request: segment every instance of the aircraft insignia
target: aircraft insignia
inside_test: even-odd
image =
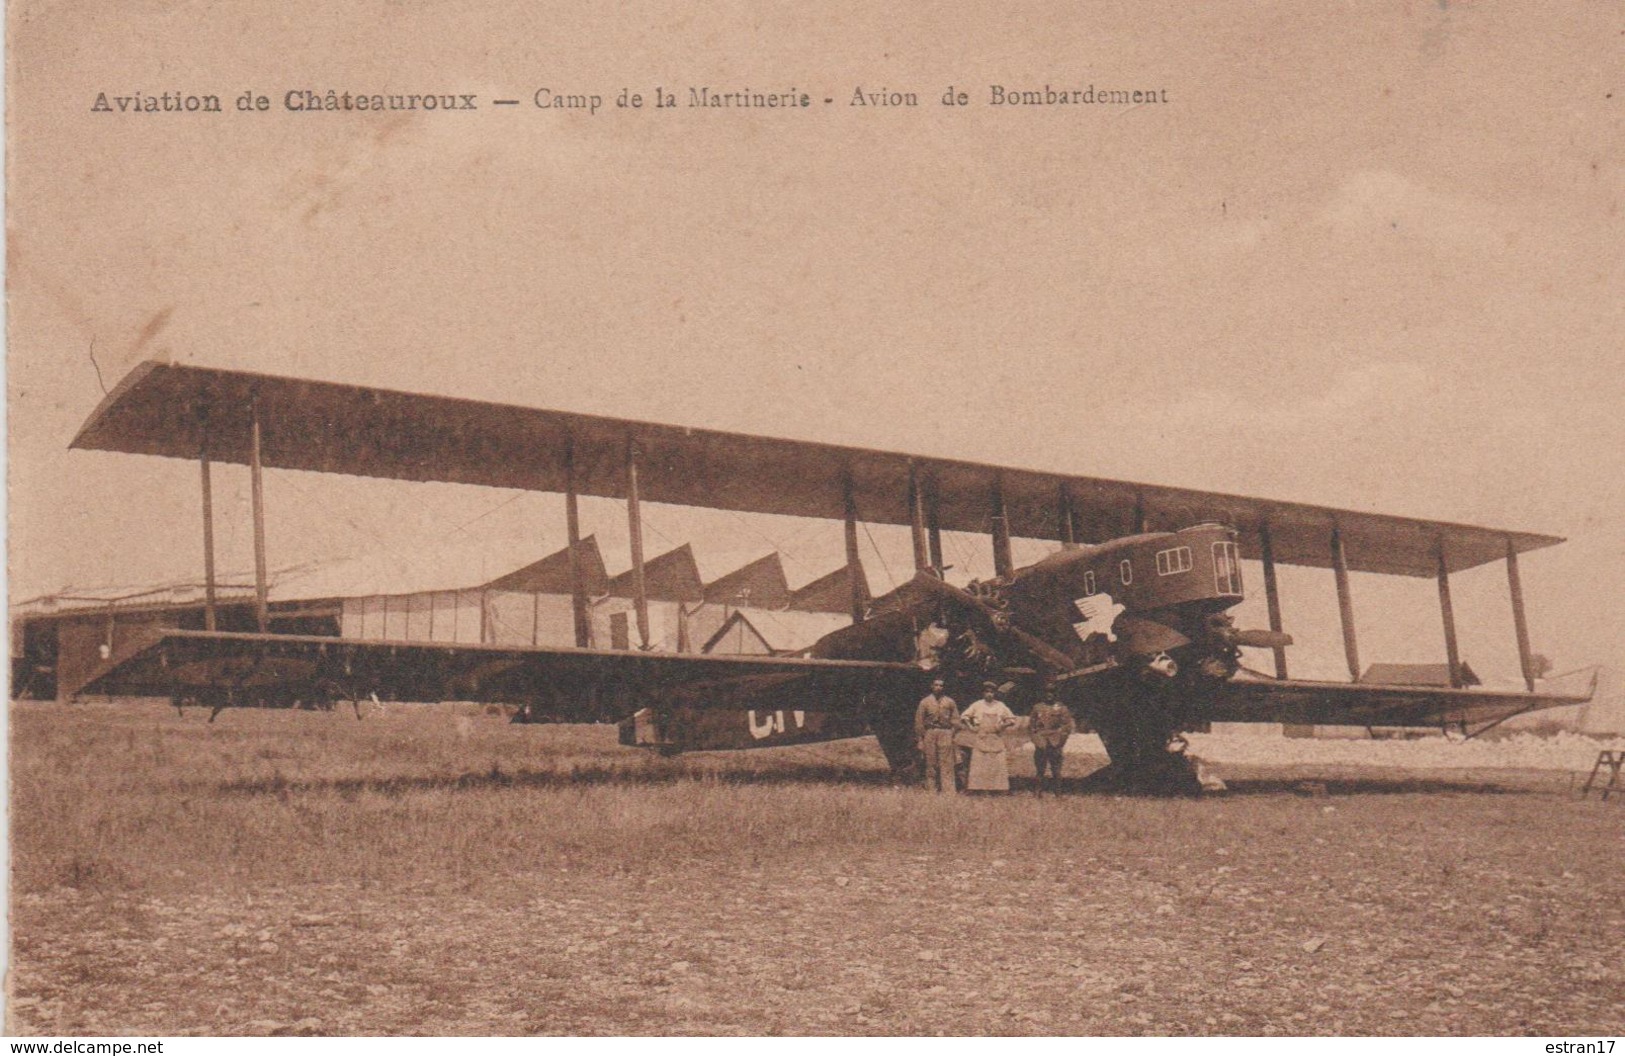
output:
[[[1125,606],[1115,602],[1110,594],[1102,592],[1074,600],[1074,605],[1081,618],[1072,624],[1081,641],[1088,641],[1093,635],[1100,634],[1105,636],[1108,642],[1114,642],[1118,639],[1112,629],[1119,615],[1125,611]]]

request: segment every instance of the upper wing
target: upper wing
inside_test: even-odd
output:
[[[1387,686],[1295,680],[1235,679],[1218,687],[1203,715],[1212,721],[1407,727],[1459,726],[1476,733],[1518,714],[1547,708],[1587,703],[1596,689],[1595,673],[1585,693],[1532,693],[1475,689]]]
[[[922,675],[915,665],[882,661],[608,651],[555,647],[518,647],[361,641],[332,637],[168,630],[156,630],[82,690],[94,694],[192,696],[206,699],[280,702],[358,699],[371,695],[394,701],[431,702],[458,700],[542,704],[562,717],[612,718],[656,702],[708,708],[741,706],[769,689],[779,697],[821,701],[826,710],[851,710],[874,691],[917,687]]]
[[[559,492],[572,472],[579,494],[624,498],[629,444],[642,452],[641,490],[644,501],[831,519],[844,518],[848,483],[859,520],[876,523],[911,524],[910,480],[917,480],[940,529],[987,532],[994,495],[1003,503],[1010,535],[1059,539],[1063,506],[1069,509],[1077,540],[1099,542],[1148,528],[1165,530],[1213,520],[1235,527],[1256,556],[1267,525],[1275,563],[1330,568],[1330,532],[1338,529],[1350,570],[1428,577],[1438,574],[1441,549],[1447,571],[1454,572],[1560,542],[1556,537],[1223,494],[830,445],[728,433],[427,395],[150,361],[137,365],[93,413],[74,440],[73,447],[195,459],[205,447],[214,461],[248,461],[251,404],[262,421],[264,465],[313,471]]]

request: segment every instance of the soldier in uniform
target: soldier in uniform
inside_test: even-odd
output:
[[[1029,730],[1034,749],[1034,761],[1037,779],[1036,793],[1041,795],[1045,788],[1058,785],[1063,764],[1063,748],[1070,735],[1076,731],[1076,723],[1069,709],[1057,700],[1053,686],[1046,686],[1031,713]]]
[[[916,711],[915,722],[917,744],[925,758],[924,781],[927,790],[935,789],[940,793],[957,793],[955,770],[956,751],[954,737],[960,726],[959,710],[954,700],[946,695],[944,679],[938,678],[932,681],[930,693],[920,701]]]

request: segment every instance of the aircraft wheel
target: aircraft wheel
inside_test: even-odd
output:
[[[1178,751],[1170,751],[1178,732],[1179,723],[1153,700],[1139,699],[1113,709],[1113,714],[1097,717],[1094,722],[1111,762],[1107,768],[1090,777],[1090,782],[1129,792],[1162,795],[1196,795],[1201,791],[1195,760]]]
[[[903,716],[900,722],[897,716],[887,716],[885,720],[874,722],[872,727],[881,749],[894,773],[901,775],[918,771],[922,758],[916,745],[911,716]]]

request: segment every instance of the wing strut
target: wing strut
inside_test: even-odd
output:
[[[255,554],[256,620],[258,630],[263,634],[269,630],[268,605],[268,581],[265,532],[262,457],[262,428],[258,399],[253,397],[250,401],[251,430],[250,435],[250,459],[254,550]]]
[[[1527,689],[1534,693],[1535,671],[1530,648],[1529,636],[1516,549],[1510,537],[1507,542],[1506,563],[1520,663]]]
[[[930,482],[927,494],[926,518],[930,564],[939,579],[946,579],[946,567],[944,558],[939,509],[939,492],[936,480],[933,476]]]
[[[1360,668],[1346,553],[1340,529],[1334,527],[1331,534],[1331,550],[1345,651],[1351,681],[1359,682]]]
[[[567,437],[564,457],[566,479],[565,502],[567,537],[570,561],[569,566],[575,643],[580,649],[590,646],[590,625],[580,549],[581,539],[575,457],[575,443],[573,434]],[[539,634],[539,621],[533,621],[533,644],[540,644],[535,640]]]
[[[909,465],[908,488],[908,500],[914,561],[916,571],[929,571],[931,567],[931,560],[929,552],[924,504],[919,472],[917,464],[911,461]]]
[[[857,511],[852,474],[849,465],[843,477],[844,523],[844,535],[850,602],[851,619],[854,624],[864,622],[867,590],[863,580],[863,573],[860,561],[857,527]]]
[[[1273,543],[1268,523],[1264,522],[1260,524],[1259,533],[1269,626],[1273,633],[1279,634],[1284,632],[1273,549]],[[1272,648],[1277,679],[1284,680],[1289,677],[1285,647],[1276,643]]]
[[[1070,550],[1077,548],[1075,525],[1075,517],[1070,489],[1064,480],[1057,485],[1057,535],[1064,549]]]
[[[646,651],[651,648],[648,602],[646,587],[642,529],[639,502],[639,454],[636,440],[629,434],[626,442],[625,461],[627,494],[626,498],[632,566],[635,612],[641,648]]]
[[[204,421],[202,431],[202,439],[199,446],[199,460],[200,464],[205,586],[205,629],[211,631],[217,630],[216,588],[215,577],[216,570],[215,559],[211,469],[207,440],[207,425]]]
[[[1438,541],[1438,559],[1437,578],[1440,606],[1444,632],[1450,685],[1454,688],[1463,688],[1463,679],[1449,580],[1448,567],[1444,540],[1442,535]]]
[[[1008,520],[1002,479],[996,475],[991,498],[991,527],[995,575],[1008,580],[1014,569]]]

